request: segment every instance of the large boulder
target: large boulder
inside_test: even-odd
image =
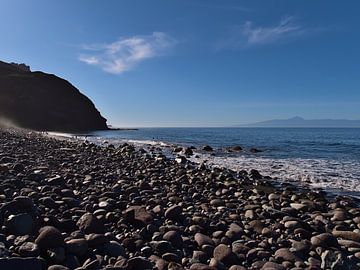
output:
[[[50,226],[46,226],[42,228],[41,228],[39,232],[39,236],[36,238],[35,242],[39,247],[40,249],[45,250],[51,248],[57,248],[63,245],[64,245],[64,240],[62,235],[60,231],[54,227]]]
[[[101,220],[100,221],[97,217],[90,213],[86,213],[78,220],[77,225],[81,231],[85,232],[86,234],[95,233],[100,233],[98,234],[104,233],[105,229],[104,225]]]

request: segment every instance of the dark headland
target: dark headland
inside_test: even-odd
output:
[[[38,71],[32,73],[29,67],[24,64],[7,63],[0,61],[0,124],[7,125],[12,125],[33,130],[71,132],[80,132],[96,130],[104,130],[108,129],[105,119],[95,107],[92,101],[84,95],[68,81],[54,75]]]
[[[360,269],[360,210],[355,200],[346,196],[328,197],[321,191],[300,189],[289,184],[273,185],[270,178],[264,177],[254,170],[236,172],[226,169],[195,164],[184,159],[174,160],[151,150],[138,150],[128,144],[104,147],[85,142],[78,142],[49,138],[37,133],[0,129],[0,270],[20,269],[35,270],[101,269],[140,270],[150,269],[167,270],[190,270],[303,269]]]

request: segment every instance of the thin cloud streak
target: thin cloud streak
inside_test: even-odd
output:
[[[296,22],[295,18],[292,16],[287,16],[282,18],[278,24],[273,26],[256,26],[252,21],[248,21],[241,25],[234,28],[231,34],[231,37],[222,42],[217,45],[218,49],[229,47],[236,47],[245,48],[264,45],[291,40],[291,39],[300,37],[307,33],[308,29]]]
[[[303,27],[295,23],[294,18],[292,17],[284,17],[279,23],[279,24],[273,27],[254,27],[252,22],[248,21],[242,26],[241,33],[246,39],[247,44],[250,45],[266,44],[275,42],[282,39],[300,35],[304,33]]]
[[[126,38],[121,38],[112,43],[106,44],[101,44],[85,45],[81,48],[89,53],[80,54],[79,60],[86,64],[99,67],[104,71],[113,74],[119,74],[133,69],[140,63],[146,60],[166,54],[177,42],[175,39],[162,32],[154,32],[150,35],[135,36]]]

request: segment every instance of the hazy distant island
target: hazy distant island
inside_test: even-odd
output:
[[[360,128],[360,120],[335,119],[305,119],[301,117],[297,116],[292,118],[286,119],[278,119],[270,120],[242,125],[238,125],[238,127],[284,127],[282,128],[288,127],[311,128]]]
[[[15,126],[36,130],[47,131],[79,132],[97,130],[108,130],[107,121],[96,108],[92,101],[69,82],[55,75],[45,73],[40,71],[32,72],[29,66],[24,64],[11,63],[7,63],[0,61],[0,125]]]

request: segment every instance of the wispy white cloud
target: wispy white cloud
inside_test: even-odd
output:
[[[119,74],[132,69],[142,61],[159,56],[164,54],[176,44],[176,40],[164,33],[160,32],[155,32],[150,35],[142,35],[125,38],[121,38],[114,42],[107,44],[101,44],[85,45],[81,48],[87,52],[80,55],[79,60],[89,65],[97,66],[106,72],[114,74]]]
[[[256,26],[252,21],[248,21],[241,25],[234,28],[231,33],[231,37],[220,43],[218,47],[241,47],[243,48],[268,44],[289,40],[293,38],[299,37],[307,33],[309,31],[303,25],[299,24],[293,16],[288,16],[281,19],[277,25],[269,26]]]
[[[270,27],[254,27],[252,22],[248,21],[242,26],[241,33],[245,37],[247,44],[251,45],[264,44],[271,43],[286,38],[300,35],[304,33],[304,28],[300,25],[296,23],[293,17],[284,17],[276,26]]]

